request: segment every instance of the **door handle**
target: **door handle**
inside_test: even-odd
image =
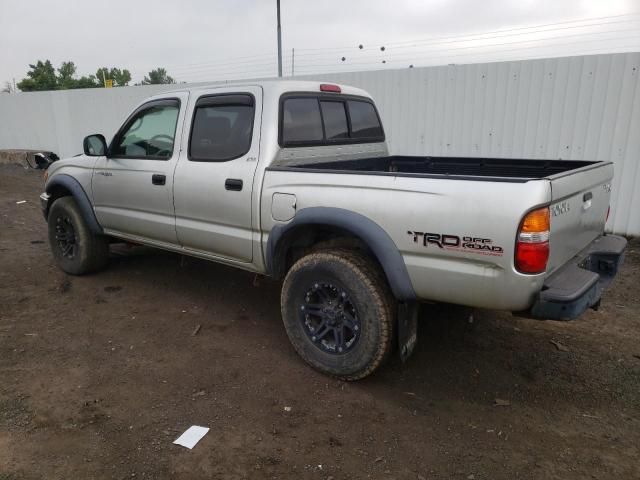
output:
[[[225,180],[225,188],[226,190],[237,191],[241,191],[243,187],[243,181],[240,179],[232,179],[230,178]]]
[[[152,184],[155,185],[165,185],[166,183],[166,175],[162,174],[153,174],[152,177]]]

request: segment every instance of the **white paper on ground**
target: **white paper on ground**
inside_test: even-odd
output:
[[[179,437],[172,443],[191,449],[208,433],[209,429],[210,428],[198,426],[191,426]]]

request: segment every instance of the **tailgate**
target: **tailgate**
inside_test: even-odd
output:
[[[551,184],[552,200],[551,207],[550,255],[547,270],[548,274],[564,264],[584,249],[597,237],[603,233],[610,201],[611,181],[613,177],[613,165],[610,161],[600,163],[548,177]]]

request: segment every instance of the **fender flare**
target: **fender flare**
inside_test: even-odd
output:
[[[415,300],[416,296],[403,258],[394,242],[384,229],[368,218],[360,214],[344,209],[329,207],[310,207],[298,211],[293,220],[285,224],[279,224],[273,227],[268,238],[266,253],[266,259],[267,269],[270,274],[277,275],[282,261],[282,252],[278,251],[282,245],[281,241],[287,234],[302,226],[327,226],[336,227],[346,231],[362,240],[370,249],[382,267],[394,295],[398,300],[405,301]]]
[[[47,184],[45,190],[50,196],[56,187],[61,187],[69,191],[76,202],[90,230],[96,234],[103,234],[102,228],[99,224],[96,217],[91,203],[88,196],[80,183],[73,177],[67,174],[59,174],[51,178]],[[52,202],[50,198],[46,211],[46,215],[48,218],[48,213]]]

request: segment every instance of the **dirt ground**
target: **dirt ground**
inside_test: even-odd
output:
[[[296,355],[285,334],[279,314],[279,283],[223,266],[150,249],[116,249],[108,270],[91,276],[69,277],[54,267],[37,198],[41,190],[41,174],[14,166],[0,166],[0,480],[35,479],[255,479],[640,479],[640,241],[632,241],[623,270],[605,296],[599,312],[588,311],[579,321],[564,323],[531,321],[492,311],[472,311],[446,306],[424,306],[417,351],[405,366],[396,360],[366,380],[348,385],[310,370]],[[212,428],[192,451],[171,443],[191,424]]]

